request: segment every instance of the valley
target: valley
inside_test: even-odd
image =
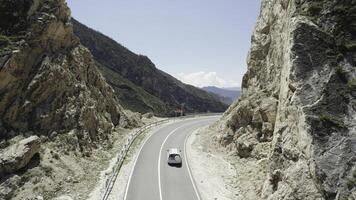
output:
[[[227,69],[231,52],[221,50],[216,42],[225,39],[224,47],[239,46],[226,38],[229,34],[241,32],[231,32],[224,22],[230,22],[232,15],[230,5],[248,10],[251,2],[219,2],[203,1],[179,2],[183,7],[175,7],[177,2],[162,3],[141,1],[107,2],[106,6],[124,2],[127,24],[143,22],[139,28],[153,25],[148,31],[160,30],[152,37],[147,37],[142,29],[131,34],[142,33],[146,40],[160,38],[173,24],[183,31],[167,36],[177,50],[184,46],[185,50],[173,55],[183,57],[190,70],[201,71],[203,77],[193,75],[195,86],[183,82],[163,70],[163,66],[155,65],[148,56],[135,53],[107,35],[74,18],[66,0],[0,0],[0,199],[9,200],[105,200],[109,199],[138,200],[208,200],[212,199],[237,200],[356,200],[356,0],[260,0],[261,7],[251,39],[246,68],[240,87],[231,87],[234,80],[219,77],[216,72],[206,73],[200,70],[203,65],[210,70],[213,64],[223,77],[239,78],[239,74],[230,75]],[[101,3],[88,1],[79,6],[98,6],[98,17]],[[168,53],[160,58],[165,61],[172,59]],[[152,52],[163,46],[150,46]],[[241,17],[236,25],[248,20]],[[214,14],[222,17],[204,19]],[[147,19],[140,14],[155,15]],[[132,18],[132,13],[139,16],[137,21]],[[181,37],[188,40],[181,45]],[[113,19],[120,14],[112,12]],[[191,25],[198,20],[199,27]],[[148,12],[132,12],[143,9]],[[205,29],[208,23],[211,33]],[[192,50],[198,46],[200,50]]]

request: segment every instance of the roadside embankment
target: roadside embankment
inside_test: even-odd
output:
[[[248,159],[236,159],[236,156],[228,153],[216,144],[214,139],[214,128],[210,127],[204,127],[194,132],[187,140],[186,148],[187,156],[192,173],[201,196],[202,200],[209,200],[213,199],[226,200],[237,200],[254,199],[258,197],[255,191],[263,185],[263,176],[265,173],[262,169],[265,164],[265,160],[257,163]]]

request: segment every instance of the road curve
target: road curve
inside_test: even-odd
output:
[[[125,193],[124,200],[200,200],[199,193],[196,188],[193,179],[191,175],[186,157],[185,146],[186,138],[196,129],[210,124],[217,120],[220,116],[215,116],[213,117],[203,117],[179,121],[167,125],[155,131],[151,137],[146,140],[141,149],[131,173]],[[167,154],[166,150],[169,148],[179,148],[182,152],[183,164],[181,168],[168,166],[167,161]]]

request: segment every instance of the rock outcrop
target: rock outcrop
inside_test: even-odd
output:
[[[265,184],[256,189],[256,193],[262,199],[356,199],[356,191],[356,68],[356,1],[348,0],[343,1],[335,0],[263,0],[260,15],[252,39],[252,45],[248,59],[248,70],[243,79],[242,88],[242,97],[229,108],[220,122],[220,129],[222,133],[218,139],[228,150],[235,152],[238,159],[268,160]]]
[[[135,126],[140,123],[140,119],[129,112],[123,110],[116,97],[113,90],[101,74],[89,50],[82,46],[78,38],[74,35],[71,20],[70,11],[64,0],[0,0],[0,153],[0,199],[52,199],[64,194],[69,195],[70,190],[77,190],[81,192],[71,193],[77,199],[82,199],[94,187],[95,177],[99,177],[99,172],[111,155],[110,151],[114,145],[121,145],[121,140],[126,139],[127,131],[122,129]],[[18,143],[18,138],[28,138]],[[76,181],[72,181],[71,176],[75,176]]]
[[[35,136],[30,137],[22,140],[17,143],[12,145],[0,153],[0,174],[10,174],[17,171],[22,168],[26,166],[36,153],[37,154],[40,150],[40,141],[39,137]]]
[[[80,44],[79,40],[73,33],[70,12],[64,0],[35,0],[31,1],[23,0],[16,1],[6,0],[0,0],[0,7],[0,126],[1,132],[0,139],[11,138],[22,133],[49,136],[63,133],[74,132],[80,144],[80,148],[88,146],[92,143],[106,139],[114,127],[123,123],[125,115],[117,101],[112,89],[99,72],[90,52]]]

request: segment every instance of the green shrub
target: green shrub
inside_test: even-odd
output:
[[[302,4],[298,6],[302,15],[305,15],[314,18],[319,15],[323,8],[323,2],[321,1],[307,1],[299,4]]]
[[[356,92],[356,79],[354,79],[348,82],[348,87],[351,92]]]
[[[0,35],[0,46],[6,46],[10,44],[11,43],[10,39],[6,36],[2,35]]]
[[[58,153],[53,153],[53,158],[57,160],[61,159],[60,158]]]
[[[41,167],[44,172],[46,176],[51,176],[52,172],[53,172],[53,168],[50,166],[46,166],[48,165],[44,166],[41,166]]]
[[[309,8],[308,11],[311,16],[314,16],[319,14],[322,10],[323,6],[323,2],[312,2],[309,4]]]
[[[21,35],[11,35],[13,36],[9,36],[8,39],[13,42],[16,42],[22,40],[20,39],[25,39],[25,36]]]
[[[356,188],[356,179],[354,178],[352,179],[348,179],[347,183],[347,187],[350,189],[354,188],[355,186]]]
[[[352,108],[355,110],[356,110],[356,100],[352,100],[351,103]]]
[[[352,51],[356,51],[356,41],[349,41],[351,42],[347,42],[345,45],[345,47],[348,49],[346,50]]]
[[[336,69],[336,73],[339,78],[344,82],[346,83],[347,81],[347,72],[340,66],[339,65]]]

